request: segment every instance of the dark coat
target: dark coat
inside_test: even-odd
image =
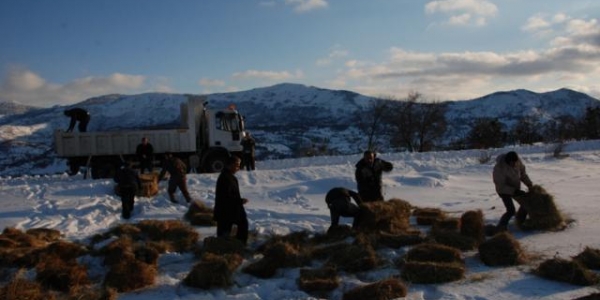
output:
[[[360,160],[356,165],[355,177],[358,191],[364,201],[383,200],[383,196],[381,195],[382,185],[382,172],[390,172],[393,168],[393,164],[384,160],[377,158],[376,157],[372,165],[363,159]],[[373,197],[378,198],[382,199],[373,199]]]
[[[145,144],[141,143],[136,147],[136,156],[137,154],[139,160],[142,161],[152,161],[153,159],[154,152],[152,144],[148,143]]]
[[[246,214],[244,206],[244,201],[240,194],[238,181],[234,174],[229,169],[225,168],[220,174],[217,180],[215,193],[214,220],[218,222],[230,222],[235,223],[246,218]]]
[[[250,137],[249,137],[242,139],[241,145],[243,146],[243,150],[244,154],[248,154],[252,156],[253,158],[255,155],[255,142],[254,138]]]
[[[187,166],[182,160],[178,158],[173,156],[163,161],[162,169],[159,175],[159,181],[164,178],[166,172],[170,173],[170,181],[185,181],[187,172]]]
[[[124,167],[119,169],[118,169],[115,175],[114,181],[118,184],[120,188],[127,187],[134,187],[137,191],[141,185],[141,182],[137,173],[132,169],[128,167]]]
[[[82,128],[84,132],[87,127],[87,123],[88,123],[90,119],[90,115],[87,110],[80,108],[71,108],[73,109],[65,110],[64,112],[65,116],[71,117],[69,126],[67,130],[67,131],[71,131],[73,130],[76,123],[76,122],[80,122],[80,131]]]
[[[337,187],[331,189],[326,195],[325,200],[328,206],[332,210],[334,210],[338,213],[343,216],[347,216],[347,212],[351,210],[350,207],[354,205],[350,202],[353,198],[357,205],[362,203],[361,196],[357,193],[348,189],[341,187]]]

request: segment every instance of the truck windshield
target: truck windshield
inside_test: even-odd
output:
[[[241,125],[238,113],[234,112],[218,112],[215,119],[216,121],[216,127],[218,130],[229,131],[241,131],[240,125]]]

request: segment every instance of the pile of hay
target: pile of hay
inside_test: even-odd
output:
[[[198,200],[194,200],[190,203],[188,211],[184,214],[184,218],[189,221],[191,225],[198,226],[216,226],[216,222],[213,219],[213,210],[207,206],[202,202]]]
[[[200,262],[196,264],[188,275],[184,278],[183,283],[188,286],[205,289],[217,287],[221,288],[230,286],[234,283],[232,278],[234,271],[242,264],[243,259],[240,255],[236,254],[214,255],[216,254],[207,253],[202,258]]]
[[[553,196],[548,193],[544,188],[538,185],[534,185],[525,195],[514,198],[528,211],[528,219],[517,225],[523,230],[560,230],[565,228],[566,224],[563,216],[556,206],[554,200]]]
[[[382,231],[392,233],[401,233],[407,230],[411,226],[409,221],[411,206],[408,202],[400,199],[389,199],[391,200],[364,203],[360,205],[359,215],[357,220],[356,229],[363,232],[377,232]]]
[[[269,278],[273,277],[278,269],[290,267],[299,267],[305,264],[307,261],[306,257],[303,252],[289,243],[285,242],[277,242],[270,245],[265,249],[263,257],[259,260],[248,265],[242,269],[243,272],[261,278]]]
[[[481,210],[474,211],[468,211],[462,214],[460,224],[460,233],[465,236],[471,237],[479,244],[485,240],[484,221],[483,214]]]
[[[410,282],[427,284],[434,283],[441,283],[459,280],[463,278],[466,270],[462,254],[458,249],[440,244],[422,244],[416,246],[409,250],[400,263],[398,263],[402,270],[402,278]]]
[[[380,245],[391,248],[400,248],[413,245],[419,244],[423,242],[425,238],[423,234],[419,231],[411,231],[406,233],[394,234],[384,232],[380,232],[377,236],[377,244]]]
[[[369,245],[358,245],[354,244],[343,248],[338,252],[331,256],[325,265],[337,267],[335,268],[349,272],[358,272],[371,270],[378,266],[381,260],[374,249]]]
[[[435,220],[442,219],[446,219],[446,213],[441,210],[442,209],[436,208],[418,208],[413,211],[412,215],[416,218],[417,225],[426,225],[428,226],[433,224]]]
[[[429,235],[426,240],[445,245],[459,249],[463,251],[467,251],[477,249],[478,241],[471,237],[463,235],[459,232],[449,231],[431,231]]]
[[[81,265],[74,259],[66,261],[55,255],[47,255],[36,267],[36,280],[48,288],[66,293],[76,291],[81,289],[86,285],[90,284],[87,272],[87,268]]]
[[[458,218],[437,218],[433,220],[431,231],[436,232],[445,232],[450,231],[457,232],[460,230],[461,226],[461,220]]]
[[[308,293],[316,293],[326,291],[330,291],[338,287],[340,283],[340,279],[335,268],[329,267],[324,267],[317,269],[308,269],[306,268],[300,269],[300,276],[298,280],[298,285],[300,289]]]
[[[127,292],[136,290],[154,284],[158,272],[155,266],[147,264],[135,259],[126,259],[112,266],[105,276],[104,285],[109,288],[112,288],[119,292]]]
[[[583,251],[573,258],[573,260],[577,261],[586,267],[592,269],[596,270],[600,270],[600,249],[590,248],[591,247],[586,247]]]
[[[202,252],[207,253],[211,253],[220,255],[227,254],[243,254],[245,249],[245,245],[239,240],[235,238],[231,237],[216,237],[212,236],[204,239],[203,243]]]
[[[570,283],[571,284],[583,286],[590,286],[600,283],[600,279],[599,275],[588,269],[578,262],[573,260],[567,260],[560,258],[554,258],[542,262],[534,272],[537,275],[547,279]]]
[[[479,245],[479,256],[483,263],[489,266],[506,266],[519,265],[525,263],[527,260],[527,256],[522,249],[518,241],[508,232],[501,232]]]
[[[141,182],[141,186],[138,191],[137,196],[144,197],[151,197],[157,194],[159,190],[158,185],[158,174],[154,172],[149,173],[145,174],[140,174],[139,177]]]
[[[391,299],[402,298],[406,297],[407,293],[407,288],[403,282],[399,280],[394,278],[390,278],[366,285],[365,286],[357,287],[343,294],[343,300],[362,300],[366,299],[373,300],[384,300]]]

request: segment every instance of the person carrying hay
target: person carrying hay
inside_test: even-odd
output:
[[[359,211],[359,207],[355,204],[351,202],[351,197],[359,206],[363,201],[358,193],[342,187],[338,187],[330,189],[326,195],[325,200],[330,210],[331,222],[331,227],[338,226],[340,216],[347,217],[354,217],[353,228],[356,227]]]
[[[506,231],[509,221],[515,214],[515,207],[513,202],[513,198],[521,196],[525,194],[521,189],[521,181],[530,189],[532,189],[533,184],[526,172],[526,168],[515,151],[511,151],[507,153],[499,155],[496,160],[496,164],[493,170],[493,180],[496,191],[502,200],[507,211],[502,216],[497,226],[497,231]],[[516,215],[517,222],[522,223],[527,216],[527,211],[521,204]],[[520,202],[516,198],[515,201]]]

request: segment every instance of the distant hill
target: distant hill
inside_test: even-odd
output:
[[[368,106],[373,98],[349,91],[324,89],[296,84],[285,83],[267,87],[238,92],[212,94],[208,95],[209,106],[220,108],[235,104],[238,110],[245,116],[247,128],[257,140],[258,160],[293,157],[297,148],[324,145],[333,153],[350,154],[363,152],[366,140],[355,125],[354,117],[357,112]],[[55,129],[66,129],[69,121],[63,114],[64,109],[77,106],[86,108],[92,116],[88,131],[112,131],[128,128],[176,128],[179,123],[180,104],[187,100],[184,94],[147,93],[136,95],[122,95],[114,94],[91,98],[74,105],[45,108],[17,107],[0,102],[0,107],[7,107],[6,115],[0,118],[0,175],[13,175],[43,171],[44,166],[51,164],[64,164],[63,160],[55,158],[52,137]],[[544,122],[563,115],[581,117],[587,107],[600,106],[600,101],[585,94],[567,89],[562,89],[552,92],[542,93],[520,90],[493,93],[477,99],[447,102],[448,106],[446,117],[449,125],[445,140],[464,136],[468,131],[473,120],[483,117],[497,118],[509,128],[523,117],[535,117]],[[388,146],[379,151],[386,152],[395,151]]]

